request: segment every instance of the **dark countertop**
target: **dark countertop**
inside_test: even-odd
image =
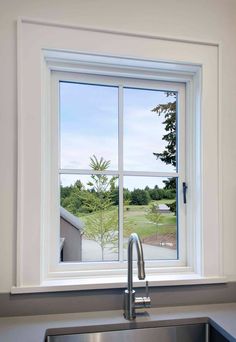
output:
[[[84,332],[123,329],[139,328],[198,323],[210,322],[216,328],[227,338],[231,341],[236,341],[236,303],[228,303],[226,304],[218,304],[191,306],[185,306],[158,308],[148,309],[147,314],[138,315],[135,321],[129,322],[123,318],[123,312],[119,310],[82,313],[60,314],[52,315],[29,316],[0,318],[0,342],[13,342],[17,341],[21,342],[43,342],[45,337],[46,330],[50,329],[51,334]]]

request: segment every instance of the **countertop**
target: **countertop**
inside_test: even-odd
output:
[[[218,304],[191,306],[185,306],[158,308],[147,309],[147,313],[138,315],[135,321],[129,322],[123,318],[123,312],[119,310],[109,311],[101,311],[82,313],[61,314],[53,315],[25,316],[0,318],[0,342],[13,342],[17,341],[21,342],[44,342],[46,330],[49,329],[51,333],[64,333],[68,332],[73,333],[79,332],[100,331],[122,329],[153,327],[197,323],[202,323],[209,322],[227,338],[231,341],[236,341],[236,303],[228,303],[226,304]]]

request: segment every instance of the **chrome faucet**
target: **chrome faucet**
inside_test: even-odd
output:
[[[136,245],[138,261],[137,260],[138,272],[138,277],[141,281],[145,279],[145,275],[144,262],[142,245],[139,237],[136,233],[132,233],[129,238],[128,243],[128,286],[124,293],[124,317],[129,320],[133,320],[136,316],[135,309],[144,308],[149,308],[151,305],[151,300],[148,294],[148,283],[146,280],[146,297],[135,297],[135,290],[133,290],[133,242]]]

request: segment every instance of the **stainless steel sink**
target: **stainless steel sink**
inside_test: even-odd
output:
[[[198,342],[209,342],[220,342],[229,341],[224,337],[217,331],[212,327],[207,324],[201,323],[203,324],[198,324],[174,326],[151,328],[134,329],[124,330],[108,331],[100,332],[96,332],[62,335],[47,336],[46,341],[49,342],[129,342]]]

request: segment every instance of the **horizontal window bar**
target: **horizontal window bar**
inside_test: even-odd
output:
[[[176,172],[157,172],[137,171],[125,171],[121,172],[121,171],[108,170],[100,171],[88,169],[60,169],[58,174],[98,174],[117,175],[121,174],[125,176],[138,176],[157,177],[178,177],[180,173]]]

